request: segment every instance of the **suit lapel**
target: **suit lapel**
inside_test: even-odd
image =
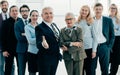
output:
[[[105,32],[107,31],[105,31],[107,27],[105,26],[107,26],[107,22],[105,18],[103,17],[102,29],[103,35]]]
[[[46,28],[44,29],[48,35],[51,35],[55,37],[55,36],[51,28],[43,22],[42,22],[44,27]]]

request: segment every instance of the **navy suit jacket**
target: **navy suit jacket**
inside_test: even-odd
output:
[[[47,26],[43,21],[42,23],[38,25],[35,29],[36,37],[37,48],[39,49],[39,53],[38,51],[39,55],[44,56],[45,55],[46,56],[47,55],[57,57],[59,59],[61,59],[61,56],[59,47],[59,43],[56,39],[56,37],[55,37],[53,32],[49,26]],[[49,45],[49,49],[46,50],[42,45],[42,36],[45,36],[46,40]],[[49,56],[47,59],[51,59]]]
[[[112,21],[113,20],[107,17],[104,17],[103,15],[103,34],[105,37],[107,41],[106,40],[106,44],[107,44],[109,49],[111,50],[112,47],[114,43],[115,38],[114,31],[114,26]]]
[[[2,31],[1,27],[2,29],[2,20],[3,22],[2,14],[0,14],[0,51],[1,49],[1,41]]]
[[[22,19],[20,19],[20,20],[16,22],[14,28],[15,34],[17,41],[17,45],[16,52],[19,53],[23,53],[27,52],[28,46],[27,40],[25,36],[22,35],[22,33],[25,33],[24,27],[25,27],[24,23]]]

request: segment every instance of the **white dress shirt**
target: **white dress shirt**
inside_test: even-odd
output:
[[[6,14],[7,18],[9,18],[9,13],[3,13],[2,11],[2,14],[3,20],[6,20],[5,17]]]
[[[103,28],[103,24],[102,24],[103,22],[103,18],[102,15],[100,19],[96,19],[96,16],[95,18],[95,22],[94,20],[95,26],[94,24],[96,35],[98,44],[106,42],[106,38],[104,36],[102,32]]]

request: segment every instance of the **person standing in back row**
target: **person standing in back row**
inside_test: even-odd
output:
[[[4,58],[2,52],[1,48],[2,50],[1,46],[1,42],[2,32],[2,28],[1,30],[2,26],[2,22],[7,19],[9,18],[9,16],[8,9],[9,5],[7,1],[1,1],[0,4],[2,12],[0,14],[0,75],[4,75]]]
[[[10,18],[9,18],[3,22],[2,31],[2,47],[3,55],[5,58],[5,75],[11,75],[12,71],[12,67],[14,62],[14,58],[15,56],[17,60],[16,48],[17,44],[17,40],[15,36],[14,28],[15,22],[17,22],[19,20],[18,15],[18,7],[14,5],[10,7]]]
[[[115,4],[111,4],[110,9],[109,7],[110,12],[109,17],[113,20],[114,26],[115,36],[115,40],[111,53],[110,57],[111,55],[110,60],[111,65],[110,68],[110,74],[108,75],[116,75],[120,64],[120,57],[119,59],[120,55],[120,16],[117,14],[119,14],[117,6]]]
[[[14,27],[15,35],[17,39],[17,49],[16,49],[18,60],[18,75],[25,75],[26,66],[27,58],[28,43],[26,37],[25,36],[25,32],[24,28],[28,23],[28,17],[30,9],[29,8],[27,5],[22,5],[19,10],[22,17],[20,20],[16,22]]]
[[[112,48],[114,41],[115,38],[113,26],[114,26],[112,20],[110,18],[103,16],[102,17],[103,5],[100,3],[96,3],[94,7],[94,11],[95,15],[94,20],[95,20],[94,22],[95,24],[93,28],[94,28],[97,39],[98,45],[97,50],[96,52],[92,52],[92,56],[94,56],[93,60],[92,61],[91,72],[92,70],[91,74],[92,73],[91,75],[96,75],[97,61],[97,60],[99,56],[99,60],[101,69],[101,75],[108,75],[109,61],[110,55],[110,51]]]

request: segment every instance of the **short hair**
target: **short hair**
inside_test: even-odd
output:
[[[43,12],[43,11],[49,9],[53,10],[53,8],[51,7],[44,7],[42,10],[42,14]]]
[[[12,5],[9,9],[11,13],[11,9],[15,7],[19,8],[15,5]]]
[[[75,18],[75,16],[72,12],[68,12],[67,14],[66,12],[65,18],[68,16],[73,16],[71,17]]]
[[[5,3],[9,4],[8,3],[8,1],[4,0],[3,0],[0,2],[0,6],[1,5]]]
[[[23,8],[27,8],[29,12],[30,10],[30,8],[26,5],[22,5],[19,10],[21,12],[22,7]]]
[[[96,3],[94,6],[94,8],[100,6],[103,8],[103,5],[100,3]]]

